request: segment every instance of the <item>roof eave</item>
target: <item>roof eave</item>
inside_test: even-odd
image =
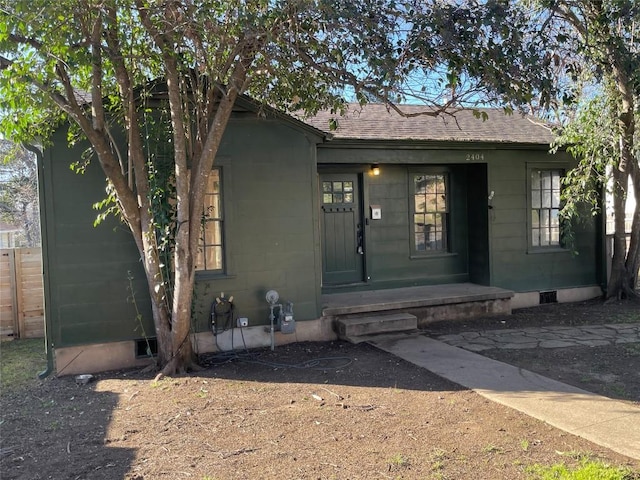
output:
[[[283,111],[260,102],[247,95],[239,95],[236,100],[236,105],[247,110],[257,114],[262,114],[264,117],[276,119],[288,124],[295,129],[302,131],[316,137],[319,143],[330,139],[331,135],[321,130],[316,128],[309,124],[297,119]]]
[[[327,148],[367,148],[382,149],[386,148],[401,149],[467,149],[471,148],[492,149],[523,150],[550,150],[550,143],[544,142],[524,142],[489,140],[426,140],[404,139],[364,139],[342,138],[338,137],[326,142],[320,146]]]

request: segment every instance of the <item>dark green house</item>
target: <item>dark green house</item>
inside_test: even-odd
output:
[[[599,220],[576,227],[577,256],[563,246],[559,217],[561,178],[573,163],[566,153],[548,154],[551,132],[529,118],[487,109],[488,120],[482,122],[468,110],[444,117],[401,117],[380,105],[354,106],[335,131],[329,131],[329,113],[302,121],[279,113],[259,114],[248,99],[241,99],[225,134],[210,182],[205,208],[209,211],[198,266],[193,328],[197,351],[274,345],[293,341],[334,339],[340,330],[336,322],[379,314],[413,313],[418,325],[436,318],[445,319],[490,312],[510,314],[511,309],[552,301],[573,301],[600,295],[603,256]],[[55,355],[55,368],[60,374],[83,373],[146,363],[146,335],[153,330],[144,277],[136,249],[127,228],[113,219],[94,228],[92,204],[104,198],[104,176],[97,165],[90,164],[83,176],[72,173],[68,164],[81,159],[82,148],[69,149],[62,131],[54,146],[42,155],[41,179],[47,337]],[[233,297],[237,317],[247,318],[248,326],[211,334],[211,304],[222,293]],[[276,290],[283,305],[292,301],[294,322],[285,330],[272,334],[266,292]]]

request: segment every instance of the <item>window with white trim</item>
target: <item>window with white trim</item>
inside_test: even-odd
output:
[[[561,227],[559,214],[561,207],[561,179],[564,173],[562,169],[549,169],[533,168],[530,172],[530,245],[534,248],[561,247]]]
[[[201,233],[195,264],[196,271],[223,271],[224,267],[223,215],[222,206],[222,182],[221,169],[215,166],[210,173],[207,179],[204,198]]]

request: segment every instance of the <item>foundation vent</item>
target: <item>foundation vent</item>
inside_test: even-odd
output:
[[[156,337],[144,339],[139,339],[135,340],[135,350],[136,358],[149,358],[157,356],[157,352],[158,350]]]
[[[543,291],[539,292],[539,304],[542,304],[557,303],[557,293],[556,289],[551,291]]]

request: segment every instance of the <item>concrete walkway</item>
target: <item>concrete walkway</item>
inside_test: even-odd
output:
[[[465,387],[472,389],[484,397],[515,409],[563,430],[640,461],[640,408],[628,403],[610,399],[480,355],[419,334],[388,335],[369,341],[373,345]],[[533,336],[534,329],[505,330],[480,332],[469,332],[456,336],[444,336],[447,341],[469,349],[499,348],[505,348],[510,345],[514,348],[542,348],[567,347],[562,342],[578,345],[598,345],[605,341],[610,342],[624,341],[637,342],[640,328],[638,324],[592,327],[548,327],[537,332],[543,338]],[[590,334],[595,338],[583,338]]]

